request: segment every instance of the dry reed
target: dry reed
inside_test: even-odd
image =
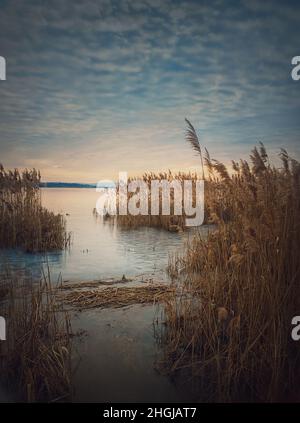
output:
[[[55,301],[55,289],[46,275],[41,283],[20,279],[20,277],[10,273],[6,277],[2,277],[0,290],[3,294],[0,304],[1,315],[7,319],[7,340],[0,343],[0,357],[1,377],[7,388],[15,400],[23,402],[52,401],[69,401],[71,397],[71,337],[70,322],[68,316]]]
[[[148,187],[148,196],[146,200],[148,204],[148,213],[144,215],[144,214],[133,215],[129,213],[125,215],[119,214],[118,207],[116,218],[111,217],[112,221],[121,228],[126,229],[131,229],[139,227],[153,227],[170,231],[171,232],[179,232],[186,229],[185,221],[186,217],[185,211],[182,203],[182,214],[180,215],[174,213],[174,190],[170,189],[170,214],[166,215],[162,214],[162,190],[159,194],[159,213],[156,215],[151,214],[151,184],[153,180],[160,182],[164,180],[169,182],[176,181],[180,181],[183,191],[183,182],[186,180],[192,181],[193,187],[195,187],[196,181],[201,179],[196,172],[181,172],[173,173],[169,170],[168,172],[152,173],[154,172],[145,173],[140,177],[136,177],[128,178],[128,184],[133,181],[142,180]],[[134,193],[127,193],[127,202],[129,202]],[[205,218],[205,222],[208,222],[209,218],[206,209]],[[193,204],[195,204],[195,191],[193,188]],[[110,216],[107,214],[104,220],[109,220]],[[117,200],[119,197],[119,191],[117,186]],[[96,208],[93,212],[97,215]]]
[[[70,243],[70,234],[66,233],[65,220],[63,216],[59,214],[55,214],[42,207],[39,187],[41,178],[39,172],[35,170],[26,170],[21,173],[17,169],[5,171],[2,165],[0,165],[0,248],[13,248],[20,247],[29,252],[41,251],[66,248]]]
[[[209,213],[217,227],[204,239],[200,234],[196,235],[182,256],[170,260],[169,268],[173,275],[184,268],[185,278],[182,296],[175,295],[166,302],[164,316],[165,325],[159,334],[161,343],[165,346],[165,357],[161,364],[162,369],[172,374],[187,372],[199,389],[199,400],[218,401],[271,401],[295,399],[299,393],[298,385],[300,357],[299,345],[291,339],[291,321],[293,316],[299,315],[300,304],[300,164],[289,156],[284,149],[281,153],[282,169],[274,168],[270,163],[264,146],[260,145],[259,149],[255,148],[251,155],[252,166],[247,161],[233,162],[232,176],[221,162],[211,160],[207,153],[205,162],[209,173],[210,188],[208,201]]]

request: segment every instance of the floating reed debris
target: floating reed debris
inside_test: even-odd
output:
[[[55,214],[42,207],[41,202],[40,188],[39,188],[41,177],[39,172],[34,169],[20,172],[16,169],[6,171],[0,164],[0,248],[11,248],[20,247],[30,252],[42,251],[66,248],[70,243],[70,234],[67,234],[65,220],[63,216],[59,214]]]
[[[165,284],[161,285],[153,285],[130,287],[124,287],[104,288],[89,290],[76,290],[64,295],[58,295],[58,299],[62,301],[64,304],[81,309],[98,308],[106,308],[110,307],[117,308],[137,304],[145,304],[161,302],[174,293],[174,288]]]
[[[158,336],[165,349],[165,356],[161,364],[164,370],[173,375],[188,372],[198,389],[200,401],[279,401],[299,398],[300,354],[299,345],[291,339],[291,319],[300,313],[300,164],[289,156],[285,150],[281,151],[282,168],[275,168],[270,163],[264,146],[260,145],[259,149],[255,148],[251,155],[252,165],[243,160],[239,163],[233,162],[232,176],[224,165],[206,155],[205,162],[209,172],[210,190],[209,212],[218,228],[204,238],[196,234],[182,256],[170,261],[169,268],[173,275],[179,272],[187,277],[182,288],[195,296],[201,294],[201,305],[196,301],[187,301],[176,294],[166,302],[163,320],[165,324]]]
[[[71,333],[69,317],[55,301],[55,290],[46,276],[39,284],[32,281],[24,281],[10,273],[6,278],[1,279],[1,290],[3,294],[0,304],[0,314],[6,318],[7,324],[7,340],[0,343],[0,358],[1,380],[16,401],[26,402],[49,401],[71,401]]]

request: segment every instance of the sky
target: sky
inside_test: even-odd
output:
[[[261,140],[275,160],[281,146],[286,148],[291,155],[300,159],[300,82],[291,79],[291,58],[300,54],[300,1],[242,1],[110,0],[47,0],[0,0],[0,56],[5,57],[7,65],[7,81],[0,81],[0,160],[6,168],[39,168],[44,181],[93,182],[103,179],[115,179],[120,171],[126,171],[132,175],[141,174],[145,171],[174,170],[200,170],[200,162],[184,139],[186,117],[194,124],[202,144],[208,149],[212,157],[227,163],[232,159],[247,158],[252,148]]]

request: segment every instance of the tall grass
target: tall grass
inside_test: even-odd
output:
[[[68,316],[56,302],[55,297],[56,289],[50,281],[50,277],[46,274],[39,284],[26,280],[14,273],[8,273],[6,277],[2,276],[0,287],[0,314],[5,317],[7,322],[7,340],[0,343],[0,357],[1,381],[11,393],[15,401],[33,402],[42,401],[69,401],[71,397],[71,339],[70,322]]]
[[[190,243],[182,256],[171,259],[169,267],[173,275],[179,268],[186,273],[182,292],[166,302],[164,316],[164,329],[160,334],[160,339],[165,348],[165,358],[161,366],[170,373],[188,373],[199,390],[199,399],[213,401],[234,401],[245,400],[254,401],[299,400],[299,378],[300,352],[299,345],[291,339],[291,319],[300,313],[300,164],[289,156],[284,149],[281,153],[282,168],[276,168],[271,165],[264,145],[252,151],[249,161],[234,162],[232,175],[221,162],[213,160],[206,154],[205,162],[209,176],[209,196],[207,204],[211,218],[217,226],[204,240],[199,234]]]
[[[62,215],[53,213],[42,207],[39,187],[41,176],[35,169],[31,170],[26,170],[21,173],[16,169],[6,171],[0,164],[0,248],[11,248],[20,247],[29,252],[42,251],[56,249],[64,249],[70,242],[70,236],[66,233],[65,220]]]

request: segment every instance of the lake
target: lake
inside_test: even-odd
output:
[[[95,217],[93,211],[99,194],[94,189],[74,188],[43,188],[41,192],[43,205],[50,210],[64,214],[67,221],[67,230],[72,232],[72,245],[68,250],[41,254],[27,254],[19,250],[0,250],[0,257],[2,265],[8,264],[19,272],[37,277],[41,276],[41,267],[49,264],[52,280],[56,281],[61,276],[63,281],[83,281],[108,278],[137,277],[142,280],[150,277],[169,283],[166,271],[169,255],[181,249],[195,230],[182,233],[174,233],[152,228],[142,228],[131,230],[120,229],[110,223]],[[75,338],[74,361],[76,368],[74,375],[74,401],[95,402],[163,402],[192,401],[192,393],[187,385],[177,386],[170,379],[155,372],[154,365],[159,349],[155,340],[153,324],[156,308],[151,305],[143,306],[137,305],[120,309],[97,309],[72,314],[72,331],[82,330],[86,332],[83,336]],[[204,226],[199,229],[205,234],[209,228]]]

